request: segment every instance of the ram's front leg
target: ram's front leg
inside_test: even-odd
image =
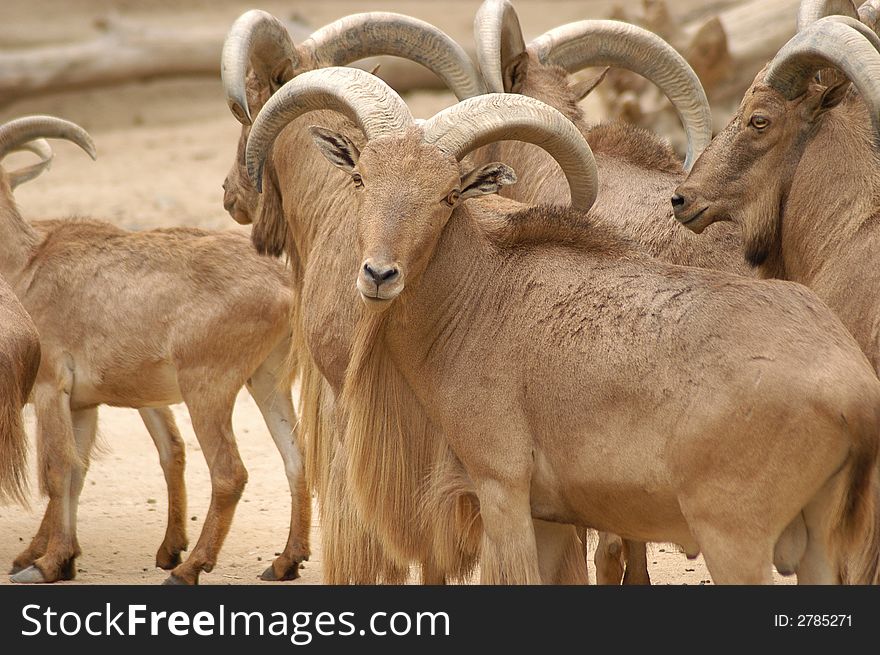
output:
[[[218,388],[217,380],[189,370],[179,373],[182,394],[189,410],[194,431],[206,460],[210,472],[212,492],[210,505],[198,540],[190,555],[183,562],[173,569],[165,584],[176,585],[191,585],[198,584],[200,573],[213,571],[219,553],[230,527],[236,507],[247,481],[247,473],[238,451],[232,427],[232,414],[237,388],[226,389]]]
[[[480,503],[480,512],[484,531],[481,549],[480,563],[482,584],[540,584],[542,581],[538,563],[538,554],[530,507],[528,479],[514,481],[489,480],[481,481],[477,486],[477,493]]]
[[[577,529],[571,525],[533,519],[540,572],[543,584],[574,585],[588,584],[589,578],[587,565],[583,556],[582,545]]]
[[[261,575],[262,579],[268,581],[291,580],[299,578],[301,562],[308,560],[310,555],[311,497],[307,489],[302,455],[297,434],[297,419],[288,385],[284,384],[285,359],[289,346],[286,340],[279,343],[266,361],[262,363],[247,382],[247,387],[259,408],[283,461],[291,495],[291,518],[287,543],[283,551]]]
[[[165,570],[172,570],[181,563],[181,552],[186,551],[188,544],[186,529],[185,447],[172,413],[167,406],[157,408],[141,408],[139,412],[157,449],[167,486],[168,504],[166,534],[156,554],[156,566]]]

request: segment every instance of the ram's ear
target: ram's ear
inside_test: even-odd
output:
[[[573,83],[570,87],[572,93],[578,101],[582,100],[590,93],[605,79],[606,75],[610,69],[610,67],[606,67],[601,72],[595,75]]]
[[[514,184],[517,180],[514,170],[508,165],[497,162],[493,162],[472,171],[462,177],[462,188],[460,200],[464,200],[473,197],[497,193],[505,186]]]
[[[851,84],[849,80],[841,75],[836,79],[832,79],[829,85],[820,91],[817,98],[813,101],[814,105],[812,108],[812,119],[815,120],[824,113],[835,107],[845,99],[851,88]]]
[[[522,52],[511,60],[505,63],[503,71],[503,80],[505,91],[509,93],[520,93],[528,71],[529,59],[527,52]]]
[[[277,63],[270,73],[270,87],[273,94],[283,85],[294,77],[294,63],[289,58],[285,58]]]
[[[342,134],[321,127],[311,126],[309,130],[315,143],[323,155],[334,165],[350,174],[354,172],[360,154],[358,149],[352,141]]]

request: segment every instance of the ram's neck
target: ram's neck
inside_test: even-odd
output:
[[[469,206],[478,201],[470,201],[454,212],[441,237],[425,272],[402,292],[391,309],[383,336],[391,356],[418,394],[430,398],[433,373],[452,369],[465,341],[474,334],[490,328],[487,308],[500,301],[492,295],[493,285],[489,282],[497,277],[499,262],[485,236],[476,224]]]
[[[39,237],[30,225],[24,220],[19,212],[11,191],[7,186],[6,188],[0,188],[0,274],[14,287],[17,279],[29,262],[34,250],[39,242]],[[5,187],[5,183],[0,182]]]
[[[831,111],[826,115],[820,128],[807,145],[792,178],[791,186],[782,202],[780,248],[786,278],[811,286],[826,276],[848,252],[863,245],[865,240],[874,239],[880,247],[880,231],[870,226],[876,222],[880,203],[880,157],[874,144],[870,121],[861,102],[850,102]]]

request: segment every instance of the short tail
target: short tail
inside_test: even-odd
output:
[[[22,418],[22,409],[27,399],[21,387],[21,381],[16,378],[12,371],[0,370],[0,501],[14,501],[27,505],[28,491],[27,458],[28,452],[28,444]]]

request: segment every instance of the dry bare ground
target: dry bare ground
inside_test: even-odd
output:
[[[51,171],[41,179],[20,188],[16,195],[26,218],[93,216],[132,229],[185,225],[217,229],[239,229],[223,211],[221,185],[233,156],[240,127],[227,110],[218,77],[127,84],[111,88],[51,95],[17,102],[1,99],[0,122],[31,113],[46,113],[74,120],[90,131],[98,147],[99,161],[92,162],[72,144],[53,142],[57,155]],[[167,575],[153,566],[153,557],[164,531],[166,503],[164,481],[153,446],[135,410],[102,407],[100,425],[103,452],[93,462],[80,503],[79,536],[83,551],[74,583],[157,584]],[[62,43],[87,38],[95,33],[94,19],[114,12],[132,20],[159,26],[174,22],[226,29],[239,14],[256,5],[280,16],[299,15],[314,27],[351,12],[374,10],[401,11],[432,22],[467,44],[478,0],[435,2],[400,1],[236,2],[225,0],[68,0],[7,0],[0,11],[0,48]],[[243,392],[237,402],[233,425],[250,479],[216,569],[200,578],[203,584],[258,583],[257,576],[283,546],[289,517],[289,494],[280,459],[253,401]],[[611,1],[515,1],[528,38],[570,20],[608,16]],[[173,408],[188,448],[189,535],[194,544],[210,498],[209,475],[184,406]],[[34,493],[30,509],[0,505],[0,565],[7,566],[35,532],[46,502]],[[658,584],[701,584],[710,582],[703,560],[689,561],[671,545],[654,545],[649,557],[651,577]],[[419,93],[407,97],[416,115],[427,116],[454,102],[444,93]],[[321,583],[321,536],[318,524],[313,526],[313,555],[295,585]],[[29,432],[33,435],[33,418],[28,408]]]

